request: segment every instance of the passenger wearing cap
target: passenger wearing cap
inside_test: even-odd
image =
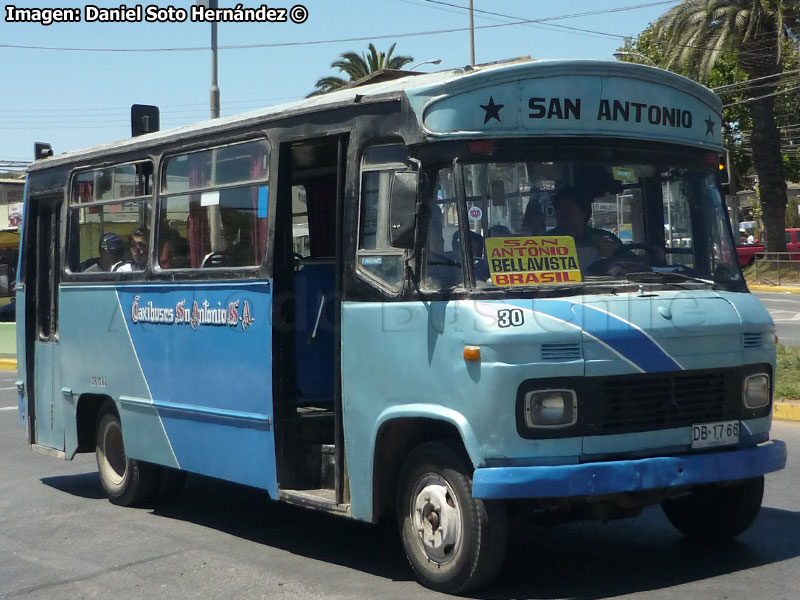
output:
[[[83,270],[83,272],[108,272],[115,271],[124,264],[123,256],[125,249],[123,240],[117,233],[107,233],[101,237],[99,245],[99,259],[95,262]]]

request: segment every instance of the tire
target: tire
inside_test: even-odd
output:
[[[98,424],[96,438],[96,453],[98,468],[102,485],[110,501],[115,504],[123,506],[135,506],[152,499],[158,480],[158,469],[154,465],[129,458],[125,451],[121,423],[113,407],[107,407],[102,411]]]
[[[471,468],[458,450],[448,443],[426,443],[413,450],[404,463],[398,483],[397,512],[401,538],[407,557],[418,580],[427,587],[445,593],[461,593],[489,583],[496,575],[503,563],[507,543],[508,527],[505,503],[498,501],[488,501],[472,498]]]
[[[661,506],[669,521],[682,533],[689,538],[701,541],[716,541],[730,539],[742,533],[752,524],[759,512],[763,496],[764,478],[760,477],[744,480],[731,485],[714,485],[698,486],[690,495],[664,501]]]
[[[156,504],[166,504],[170,503],[176,499],[184,489],[187,479],[187,472],[163,466],[158,468],[158,481],[154,500]]]

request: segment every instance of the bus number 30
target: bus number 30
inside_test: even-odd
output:
[[[497,316],[499,327],[506,328],[512,326],[517,327],[524,324],[524,318],[523,311],[519,309],[503,309],[498,311]]]

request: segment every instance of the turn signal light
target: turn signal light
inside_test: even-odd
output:
[[[480,347],[478,346],[465,346],[463,350],[463,356],[464,360],[469,361],[480,361],[481,356]]]

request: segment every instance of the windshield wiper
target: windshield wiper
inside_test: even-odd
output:
[[[693,276],[675,271],[649,271],[645,272],[632,272],[625,275],[628,280],[637,283],[663,283],[661,284],[672,283],[677,284],[691,282],[702,283],[711,286],[712,288],[716,286],[716,282],[711,280]]]

